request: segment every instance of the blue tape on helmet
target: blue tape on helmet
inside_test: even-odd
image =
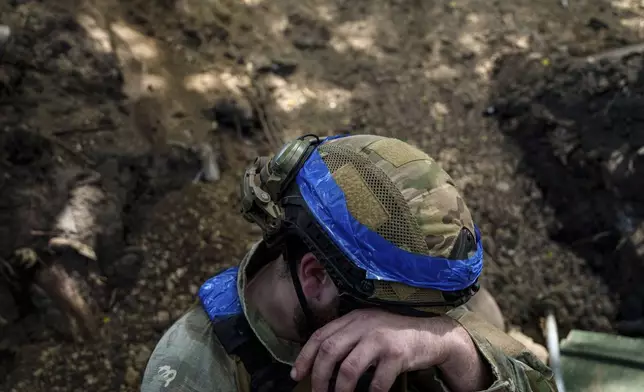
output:
[[[238,294],[237,285],[238,267],[233,267],[222,272],[207,280],[200,288],[198,294],[202,305],[211,320],[220,317],[238,314],[242,312],[242,308]]]
[[[333,241],[356,266],[367,271],[367,278],[371,279],[397,282],[420,288],[427,288],[445,291],[453,291],[465,289],[474,283],[481,273],[483,264],[483,251],[479,229],[475,228],[476,233],[477,251],[471,258],[463,260],[452,260],[409,252],[396,246],[354,219],[348,210],[344,194],[333,178],[317,149],[311,155],[298,173],[296,180],[303,197],[314,217]]]

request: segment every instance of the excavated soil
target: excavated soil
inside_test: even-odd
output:
[[[0,22],[12,29],[8,39],[0,34],[0,302],[0,391],[136,391],[149,354],[162,333],[193,302],[200,283],[222,268],[237,262],[260,233],[238,215],[237,185],[246,163],[295,136],[307,133],[326,135],[347,131],[395,136],[420,146],[441,163],[460,185],[483,233],[487,255],[484,282],[497,299],[508,321],[541,341],[540,323],[547,305],[555,308],[562,336],[571,328],[643,334],[644,292],[638,280],[644,271],[644,202],[637,175],[644,169],[643,60],[637,47],[610,53],[642,39],[641,20],[644,8],[638,1],[574,0],[565,8],[560,1],[482,1],[310,0],[242,1],[212,0],[66,0],[56,2],[13,0],[0,4]],[[45,292],[33,285],[35,273],[46,264],[47,234],[65,204],[73,181],[88,171],[100,174],[105,191],[123,203],[98,247],[94,296],[99,306],[99,325],[92,339],[79,339]],[[221,175],[211,183],[193,181],[204,165],[197,146],[211,145]],[[32,254],[41,255],[34,264],[15,264],[16,255]]]

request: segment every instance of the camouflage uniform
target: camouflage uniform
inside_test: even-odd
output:
[[[476,230],[471,215],[448,174],[423,152],[395,139],[364,135],[332,140],[319,148],[319,153],[337,185],[343,192],[347,208],[353,218],[398,247],[415,254],[447,259],[457,243],[457,238],[464,228],[473,234]],[[142,385],[142,392],[172,391],[211,392],[250,391],[250,377],[239,357],[228,354],[214,333],[211,318],[201,305],[196,305],[167,331],[154,350],[146,369]],[[445,313],[457,321],[467,330],[485,362],[490,366],[494,381],[488,391],[556,391],[550,370],[521,344],[478,317],[464,306],[453,309],[445,307],[415,308],[434,313]],[[292,366],[300,349],[299,345],[278,338],[244,295],[249,267],[269,263],[261,241],[244,258],[234,281],[220,294],[230,296],[232,290],[237,302],[237,312],[242,312],[259,341],[276,361]],[[376,295],[383,299],[409,302],[412,307],[414,297],[425,303],[442,300],[441,290],[420,289],[392,281],[376,280]],[[402,375],[396,385],[400,391],[449,391],[434,368]],[[310,391],[310,380],[305,380],[296,386],[295,391]],[[370,171],[364,164],[376,165],[380,171]],[[387,183],[377,176],[385,176],[392,180]],[[383,191],[382,184],[391,188]],[[349,158],[342,160],[342,154]]]
[[[149,360],[143,379],[141,392],[175,391],[180,392],[216,392],[249,391],[249,376],[239,359],[228,355],[213,332],[210,320],[200,304],[191,309],[167,331],[157,345]],[[475,314],[462,306],[447,313],[465,327],[485,360],[489,364],[494,376],[494,383],[487,391],[545,392],[556,391],[550,370],[519,343],[501,331],[479,319]],[[247,255],[241,264],[237,287],[240,301],[246,317],[259,339],[276,360],[292,365],[299,352],[300,346],[276,337],[264,320],[245,299],[243,294],[246,283],[245,270],[250,262],[263,262],[257,244]],[[449,392],[433,369],[408,376],[409,390]],[[307,379],[295,391],[310,391]]]

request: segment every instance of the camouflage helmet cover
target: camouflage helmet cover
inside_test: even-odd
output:
[[[443,291],[462,290],[475,283],[482,269],[482,250],[479,234],[469,210],[450,176],[429,156],[417,148],[397,139],[371,135],[355,135],[329,139],[320,145],[304,165],[297,176],[297,183],[310,209],[332,239],[355,265],[367,271],[367,276],[376,282],[376,298],[410,302],[440,302]],[[468,231],[476,243],[467,254],[467,260],[448,260],[462,231]],[[383,245],[397,252],[383,255]],[[345,215],[330,205],[341,205]],[[429,275],[423,273],[423,268],[434,268]]]

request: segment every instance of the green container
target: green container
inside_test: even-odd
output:
[[[560,343],[562,371],[566,392],[631,392],[644,391],[644,338],[633,338],[615,335],[576,330],[574,330]]]

